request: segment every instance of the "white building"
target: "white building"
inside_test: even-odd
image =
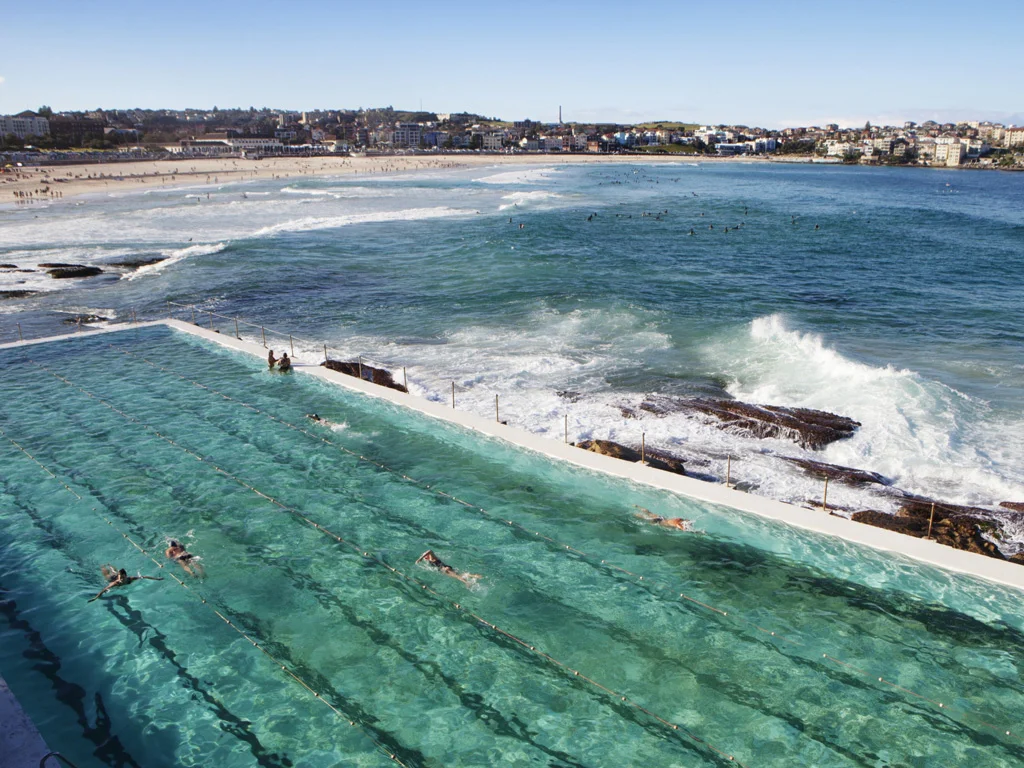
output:
[[[482,149],[486,151],[500,151],[503,146],[503,135],[500,133],[487,133],[482,135]]]
[[[393,145],[397,147],[419,147],[421,142],[421,126],[417,123],[403,123],[401,122],[396,124],[392,139]]]
[[[22,140],[36,136],[40,137],[49,135],[49,121],[30,111],[25,111],[17,115],[9,116],[0,116],[0,135],[5,136],[9,134],[13,134]]]

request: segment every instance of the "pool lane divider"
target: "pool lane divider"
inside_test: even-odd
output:
[[[350,727],[359,727],[367,738],[375,745],[376,749],[396,764],[408,768],[407,764],[385,745],[374,737],[366,725],[349,717],[285,664],[215,607],[208,602],[202,595],[171,571],[165,569],[165,564],[155,558],[141,545],[95,507],[89,509],[144,556],[197,599],[240,636],[269,659],[273,663],[343,720],[347,721]],[[31,460],[79,501],[83,498],[1,428],[0,434]]]
[[[532,538],[536,537],[553,545],[559,551],[568,551],[592,562],[598,558],[570,545],[540,533],[512,520],[503,520],[482,507],[466,501],[387,466],[307,429],[293,424],[271,413],[239,400],[210,386],[197,381],[150,360],[141,355],[111,344],[109,348],[141,361],[163,372],[268,418],[273,421],[335,448],[357,459],[368,463],[417,486],[430,493],[449,499],[493,521],[513,527]],[[737,623],[811,653],[817,653],[806,640],[798,640],[762,626],[734,611],[717,607],[679,591],[679,598],[723,617],[730,617]],[[843,660],[829,653],[821,653],[821,658],[837,666],[941,709],[948,713],[950,709],[944,702],[912,690],[884,677]],[[643,576],[604,559],[600,559],[600,564],[647,585],[676,594],[675,588]],[[986,721],[961,708],[955,708],[964,719],[1002,736],[1015,737],[1011,731]]]
[[[265,493],[158,431],[153,427],[128,414],[102,398],[30,358],[29,363],[47,373],[182,451],[286,512],[296,517],[318,531],[346,547],[363,559],[384,568],[401,579],[429,594],[439,602],[514,643],[557,668],[588,684],[605,695],[629,706],[644,714],[671,731],[683,734],[694,743],[721,759],[745,768],[752,768],[726,751],[719,748],[687,729],[650,710],[622,693],[608,687],[541,650],[527,641],[489,621],[458,602],[454,601],[413,576],[392,566],[383,560],[302,513]],[[345,716],[318,693],[217,610],[213,609],[218,616],[247,640],[264,653],[340,716]],[[97,514],[159,567],[165,567],[95,509]],[[170,574],[182,587],[192,590],[184,581]],[[391,759],[402,764],[394,754],[384,750]],[[201,601],[206,604],[205,599],[200,596]],[[366,734],[376,744],[381,745]]]

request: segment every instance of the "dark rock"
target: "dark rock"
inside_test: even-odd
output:
[[[409,392],[405,386],[394,381],[392,374],[387,370],[362,363],[362,378],[375,384],[403,392]],[[334,371],[358,378],[360,377],[360,366],[359,362],[327,360],[322,365]]]
[[[622,418],[633,419],[639,418],[637,412],[633,409],[627,406],[618,406]]]
[[[1008,509],[1012,511],[1024,513],[1024,502],[1008,502],[1004,501],[999,504],[1000,507]]]
[[[0,299],[11,299],[26,298],[39,292],[30,290],[29,290],[4,290],[0,292]]]
[[[61,268],[77,267],[82,265],[66,263],[56,263],[41,263],[37,266],[42,269]]]
[[[101,268],[92,266],[74,265],[74,266],[54,268],[48,268],[47,271],[51,278],[58,279],[79,278],[95,276],[104,273]]]
[[[716,399],[689,399],[655,396],[644,401],[639,408],[661,417],[676,412],[695,412],[718,419],[718,428],[759,438],[778,438],[791,440],[807,449],[819,449],[835,441],[850,437],[861,424],[850,418],[812,409],[749,404],[734,400]]]
[[[164,256],[157,256],[153,257],[142,257],[112,262],[107,262],[108,266],[132,269],[136,269],[166,261],[168,257]]]
[[[794,457],[779,457],[797,466],[810,475],[853,486],[859,486],[870,484],[891,485],[891,481],[876,473],[843,466]]]
[[[1019,553],[1012,555],[1009,559],[1009,561],[1018,564],[1024,565],[1024,552]]]
[[[576,403],[582,398],[582,394],[578,392],[569,390],[556,391],[557,395],[571,403]]]
[[[1007,559],[993,542],[987,540],[983,534],[995,530],[995,525],[989,520],[957,511],[977,508],[936,504],[931,536],[941,544],[1003,560]],[[870,510],[853,513],[850,519],[917,537],[925,537],[928,533],[929,518],[931,514],[931,500],[909,499],[900,509],[896,515],[890,515]]]
[[[63,324],[77,325],[78,323],[86,324],[109,321],[109,318],[92,314],[86,314],[82,315],[74,315],[62,320]]]
[[[18,269],[18,265],[14,264],[9,264],[3,263],[5,264],[0,264],[0,269]]]
[[[579,448],[626,461],[637,463],[641,460],[641,452],[632,448],[612,441],[602,440],[583,440],[576,444]],[[644,457],[648,466],[682,475],[686,474],[683,462],[677,458],[665,452],[656,450],[646,450]]]

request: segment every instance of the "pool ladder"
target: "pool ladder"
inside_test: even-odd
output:
[[[78,768],[75,764],[57,752],[49,752],[39,761],[39,768],[45,768],[45,765],[48,759],[52,757],[59,763],[57,764],[63,763],[72,768]]]

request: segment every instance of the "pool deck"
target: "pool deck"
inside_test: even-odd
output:
[[[905,557],[942,569],[970,575],[1024,591],[1024,566],[945,546],[938,543],[855,522],[846,518],[746,493],[719,484],[711,483],[594,453],[437,402],[387,388],[324,368],[315,362],[295,358],[293,364],[296,374],[314,376],[353,391],[393,403],[432,417],[467,428],[557,460],[676,493],[692,499],[739,510],[786,523],[793,526]],[[13,348],[62,339],[125,331],[138,327],[162,325],[215,342],[225,347],[265,359],[266,347],[178,320],[161,320],[0,345],[0,349]]]
[[[2,677],[0,677],[0,766],[7,768],[38,768],[41,759],[50,752],[42,737],[31,720],[22,709]]]

